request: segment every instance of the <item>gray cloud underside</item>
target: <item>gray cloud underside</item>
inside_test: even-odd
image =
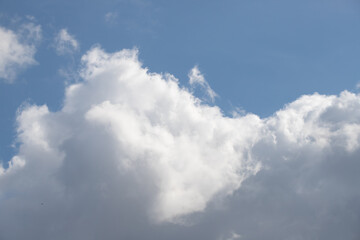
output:
[[[359,185],[360,155],[359,148],[360,120],[360,96],[344,90],[338,97],[315,94],[303,96],[268,118],[262,119],[252,114],[232,118],[224,116],[218,107],[204,104],[186,89],[180,87],[172,75],[151,73],[138,62],[137,50],[124,50],[110,55],[99,48],[93,48],[83,57],[82,82],[67,86],[63,108],[57,112],[50,112],[46,106],[27,106],[20,111],[17,117],[19,152],[10,162],[9,168],[0,170],[0,239],[211,239],[360,239],[360,209]]]

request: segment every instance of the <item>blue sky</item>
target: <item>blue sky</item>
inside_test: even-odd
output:
[[[345,90],[357,94],[357,85],[360,81],[360,2],[355,0],[305,0],[301,1],[287,0],[226,0],[222,1],[186,0],[182,1],[166,0],[151,1],[139,0],[88,0],[61,1],[36,0],[32,1],[18,0],[0,0],[0,27],[17,33],[28,23],[41,27],[41,38],[30,44],[36,51],[32,57],[36,62],[16,70],[17,74],[10,82],[3,78],[0,82],[0,159],[6,168],[11,158],[19,152],[19,146],[27,144],[16,140],[19,136],[16,131],[22,120],[16,121],[16,115],[29,105],[40,106],[46,104],[50,112],[63,111],[65,88],[74,83],[84,81],[77,74],[79,70],[84,68],[81,58],[90,50],[100,46],[107,53],[119,52],[123,49],[139,49],[139,61],[151,72],[172,74],[179,79],[180,86],[191,89],[188,76],[191,69],[196,65],[209,86],[217,95],[214,102],[203,99],[210,106],[218,106],[225,116],[231,116],[232,111],[239,111],[243,116],[247,113],[254,113],[262,119],[273,116],[286,105],[290,104],[304,94],[312,95],[316,92],[325,96],[338,95]],[[70,52],[62,54],[56,51],[56,37],[62,29],[66,29],[67,33],[77,42],[78,46],[70,48]],[[201,89],[196,89],[193,93],[202,99]],[[226,239],[236,239],[237,233],[235,233]],[[354,114],[352,119],[357,119],[358,115]],[[194,208],[196,213],[201,208]]]

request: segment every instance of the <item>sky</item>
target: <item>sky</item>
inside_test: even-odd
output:
[[[210,240],[259,239],[313,240],[318,239],[359,239],[360,213],[360,94],[360,3],[355,0],[257,0],[191,1],[99,0],[49,1],[0,0],[0,239],[155,239],[206,239]]]

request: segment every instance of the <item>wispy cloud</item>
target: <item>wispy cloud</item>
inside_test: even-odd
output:
[[[104,17],[106,22],[111,23],[115,23],[118,17],[118,14],[115,12],[109,12],[107,13],[106,13]]]
[[[212,102],[214,102],[214,101],[217,96],[217,95],[213,90],[205,79],[203,75],[199,70],[197,66],[193,67],[195,68],[192,68],[188,75],[189,79],[189,84],[193,87],[200,86],[205,92]]]
[[[67,29],[64,28],[59,31],[54,40],[54,46],[57,54],[59,55],[63,55],[72,54],[77,51],[78,51],[80,47],[78,42],[73,35],[69,34]]]

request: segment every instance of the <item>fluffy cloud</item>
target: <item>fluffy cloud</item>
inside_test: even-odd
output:
[[[54,41],[56,53],[59,55],[62,55],[71,54],[79,50],[79,44],[75,37],[68,33],[67,29],[61,29],[57,35],[56,36]]]
[[[9,83],[13,82],[19,72],[25,68],[36,63],[34,56],[36,52],[36,44],[41,38],[41,27],[32,23],[28,23],[22,25],[17,32],[11,30],[0,26],[0,40],[1,38],[0,47],[0,77]]]
[[[110,54],[96,47],[83,56],[82,81],[67,87],[63,107],[59,112],[50,112],[46,106],[28,106],[18,112],[18,129],[19,153],[10,160],[9,168],[0,171],[0,239],[117,239],[121,238],[146,239],[337,239],[355,239],[359,237],[360,209],[359,171],[360,167],[360,96],[346,91],[337,96],[328,96],[316,94],[303,96],[268,118],[262,119],[252,114],[232,118],[224,116],[218,107],[207,105],[179,85],[175,77],[169,74],[150,73],[138,60],[136,50],[124,50]],[[195,72],[189,76],[201,76]]]

